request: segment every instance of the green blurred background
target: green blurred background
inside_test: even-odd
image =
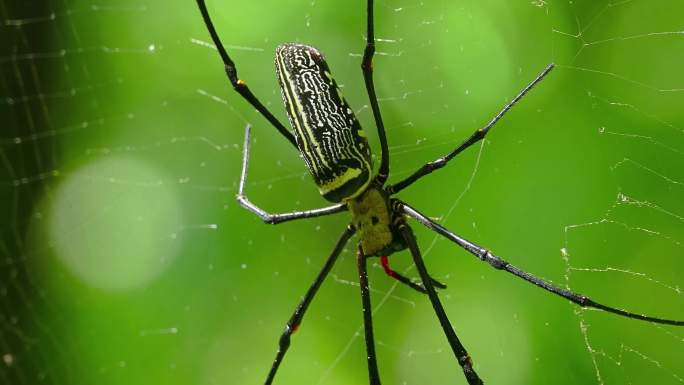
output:
[[[346,214],[274,226],[265,225],[235,202],[244,126],[254,125],[248,194],[253,201],[272,212],[324,206],[297,153],[231,89],[193,1],[118,1],[103,3],[62,0],[18,2],[0,1],[1,136],[0,147],[2,234],[0,249],[0,384],[261,384],[268,371],[282,328],[350,218]],[[389,0],[376,3],[376,85],[391,147],[392,181],[448,151],[492,116],[550,61],[559,67],[497,125],[485,143],[459,156],[450,166],[401,193],[401,197],[456,232],[487,247],[523,269],[613,305],[658,316],[684,319],[683,283],[684,201],[684,3],[677,1],[429,1]],[[415,224],[430,272],[449,287],[440,293],[456,331],[474,358],[476,369],[488,384],[680,384],[684,375],[684,330],[646,324],[576,307],[484,264]],[[359,66],[364,43],[365,7],[364,1],[218,1],[207,4],[243,79],[282,122],[286,121],[274,72],[273,53],[278,43],[296,41],[321,48],[378,154],[378,145]],[[350,243],[314,301],[276,379],[276,384],[367,384],[359,293],[353,249]],[[465,384],[427,299],[386,277],[375,259],[369,266],[379,366],[384,384]],[[393,267],[415,278],[407,252],[392,255]]]

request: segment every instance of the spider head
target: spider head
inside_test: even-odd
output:
[[[352,214],[352,223],[355,227],[360,238],[360,242],[363,253],[367,256],[389,255],[396,251],[403,250],[406,246],[401,236],[397,236],[393,230],[393,216],[390,208],[388,195],[381,189],[374,187],[369,187],[357,197],[347,201],[348,208]]]

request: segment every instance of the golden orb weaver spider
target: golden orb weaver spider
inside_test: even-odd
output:
[[[405,218],[412,218],[461,247],[495,269],[502,270],[585,308],[594,308],[633,319],[669,325],[684,326],[684,321],[663,319],[630,312],[598,303],[585,296],[554,285],[520,269],[481,247],[446,229],[404,202],[392,196],[432,172],[445,166],[457,155],[486,136],[489,131],[509,110],[553,69],[553,64],[549,65],[496,115],[488,124],[479,129],[448,154],[423,166],[408,177],[392,185],[385,186],[389,173],[389,151],[384,127],[374,87],[372,61],[375,50],[373,0],[367,0],[367,39],[361,66],[381,146],[381,161],[378,172],[373,178],[370,148],[358,121],[342,96],[322,54],[311,46],[288,43],[277,47],[275,63],[284,103],[294,134],[284,127],[256,97],[238,76],[236,67],[224,48],[213,25],[204,0],[197,0],[203,19],[224,64],[226,74],[234,89],[259,112],[300,152],[323,197],[336,204],[324,208],[278,214],[270,214],[249,201],[244,191],[249,160],[250,126],[246,128],[243,153],[242,170],[237,198],[240,204],[270,224],[333,214],[349,210],[353,219],[343,233],[312,284],[288,321],[279,341],[279,349],[264,384],[271,384],[290,345],[290,337],[298,328],[309,305],[349,239],[356,233],[359,237],[357,260],[361,292],[369,381],[373,385],[381,384],[376,361],[369,288],[367,274],[367,257],[380,257],[382,266],[387,275],[428,296],[448,342],[469,384],[484,384],[473,368],[471,358],[452,327],[435,289],[447,287],[430,277],[423,260],[416,239]],[[391,269],[387,258],[391,253],[409,249],[422,283],[417,284]]]

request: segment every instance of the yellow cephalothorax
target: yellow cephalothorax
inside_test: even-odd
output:
[[[393,241],[393,235],[390,227],[391,223],[387,197],[378,189],[370,187],[359,196],[347,202],[348,207],[352,214],[352,222],[359,236],[363,253],[368,256],[376,255],[390,246]]]

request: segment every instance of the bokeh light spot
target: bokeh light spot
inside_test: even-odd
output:
[[[151,164],[129,157],[114,157],[99,160],[86,165],[72,173],[59,187],[54,196],[49,227],[49,236],[58,257],[72,273],[87,284],[107,290],[126,290],[142,286],[158,275],[174,258],[178,248],[177,241],[172,241],[171,234],[177,232],[181,224],[181,215],[175,193],[170,185],[164,183],[163,173]]]
[[[448,65],[449,70],[444,74],[452,78],[450,82],[462,88],[455,93],[463,95],[476,104],[485,106],[498,105],[501,101],[501,90],[508,88],[513,79],[513,67],[511,61],[510,52],[504,37],[505,32],[492,22],[492,17],[488,14],[474,9],[465,9],[460,5],[454,4],[454,11],[450,13],[448,22],[449,30],[435,40],[440,49],[434,51],[440,56],[439,61]]]

